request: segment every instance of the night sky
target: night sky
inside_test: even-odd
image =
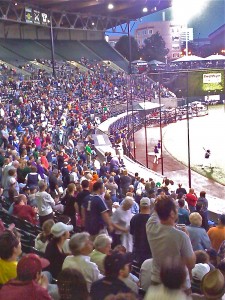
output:
[[[210,0],[206,8],[199,15],[194,17],[189,23],[188,26],[194,28],[194,38],[204,38],[208,37],[208,35],[225,23],[225,0]],[[143,17],[142,20],[142,24],[143,22],[154,21],[161,21],[162,19],[162,10],[161,12],[155,13],[149,16]],[[166,14],[166,20],[171,20],[172,18],[172,8],[165,10]],[[141,21],[136,21],[133,27],[133,32],[140,22]],[[182,1],[189,1],[187,0],[179,0]]]

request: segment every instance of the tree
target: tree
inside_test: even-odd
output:
[[[129,40],[128,36],[122,36],[118,41],[115,46],[115,49],[128,60],[129,60]],[[131,61],[135,60],[139,58],[139,51],[138,44],[134,37],[131,36],[130,38],[131,40]]]
[[[169,53],[169,49],[167,48],[166,47],[165,42],[159,32],[157,32],[150,37],[144,40],[144,45],[142,49],[142,55],[143,59],[147,61],[156,60],[163,61],[165,60],[165,56]]]

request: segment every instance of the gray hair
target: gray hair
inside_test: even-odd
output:
[[[131,207],[134,203],[134,198],[129,196],[126,196],[123,202],[123,205],[131,205]]]
[[[80,250],[84,247],[86,242],[89,240],[90,234],[86,232],[81,232],[83,233],[77,233],[75,234],[70,238],[69,245],[70,250],[73,255],[78,255],[80,254]]]
[[[106,234],[102,234],[98,235],[95,239],[93,245],[94,243],[94,248],[98,250],[99,249],[105,248],[108,244],[109,242],[111,245],[112,241],[112,238]]]
[[[42,189],[46,186],[46,182],[44,180],[40,180],[38,183],[39,188]]]

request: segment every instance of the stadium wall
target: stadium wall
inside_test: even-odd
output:
[[[7,25],[1,21],[0,26],[0,38],[13,39],[20,39],[43,40],[50,40],[50,29],[48,28],[33,26],[18,24],[13,24]],[[72,40],[76,41],[83,40],[104,40],[104,32],[95,30],[81,30],[75,29],[71,30],[65,29],[54,29],[54,35],[56,40]]]

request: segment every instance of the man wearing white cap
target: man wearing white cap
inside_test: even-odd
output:
[[[133,243],[135,259],[138,263],[140,265],[147,259],[151,258],[151,253],[146,233],[146,224],[150,216],[150,206],[151,202],[149,198],[145,197],[143,197],[140,201],[140,213],[137,214],[133,216],[130,222],[130,232],[133,236]]]

